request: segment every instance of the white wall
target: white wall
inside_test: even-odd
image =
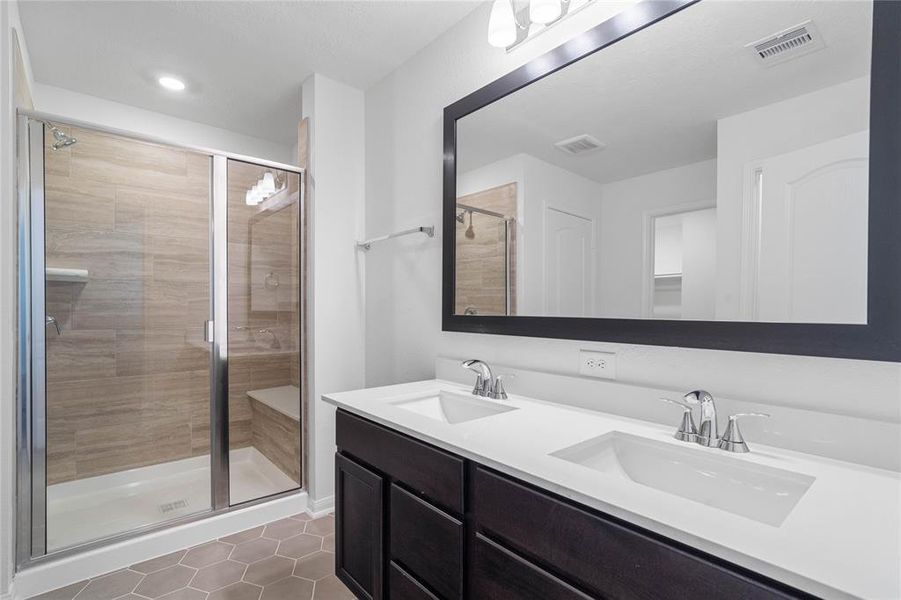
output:
[[[173,143],[223,151],[292,164],[295,153],[294,146],[274,142],[194,122],[45,84],[35,84],[33,88],[35,108],[39,112],[149,136]]]
[[[458,197],[511,182],[517,182],[517,250],[516,254],[517,296],[517,313],[521,315],[538,315],[547,314],[546,300],[545,247],[545,225],[547,209],[551,208],[585,218],[595,226],[595,249],[601,196],[600,184],[527,154],[521,153],[458,175]]]
[[[646,212],[672,207],[693,206],[700,209],[702,204],[711,207],[715,205],[716,181],[716,160],[714,159],[605,184],[602,189],[603,200],[601,204],[599,266],[600,314],[620,318],[642,318],[643,290],[646,273],[644,243]]]
[[[441,260],[440,238],[408,240],[372,251],[367,261],[367,386],[432,378],[436,355],[459,358],[476,357],[525,369],[534,368],[560,373],[576,373],[579,348],[608,349],[617,352],[618,380],[683,391],[703,386],[718,395],[776,405],[802,407],[842,415],[850,415],[901,422],[901,364],[718,351],[440,332]],[[490,48],[484,38],[489,6],[481,7],[366,93],[366,215],[367,233],[376,234],[422,222],[441,226],[442,108],[571,36],[573,32],[599,22],[602,10],[612,10],[604,3],[596,3],[593,11],[586,10],[510,54]],[[517,389],[516,379],[509,386]]]
[[[366,93],[366,232],[370,236],[420,224],[435,224],[439,235],[430,240],[414,237],[398,240],[393,245],[374,249],[367,255],[367,353],[367,384],[372,385],[419,379],[433,375],[432,359],[440,352],[448,351],[447,337],[440,333],[442,108],[560,43],[564,39],[589,28],[633,2],[598,2],[510,53],[488,46],[485,32],[490,6],[486,5],[477,9]]]
[[[682,295],[682,310],[681,317],[685,319],[712,320],[716,318],[715,311],[716,237],[716,209],[711,208],[684,214],[682,220],[683,260]]]
[[[312,455],[309,492],[315,509],[327,505],[334,491],[335,408],[321,401],[321,394],[360,388],[364,386],[364,317],[363,258],[354,243],[362,237],[364,182],[364,97],[361,91],[317,74],[303,83],[303,116],[310,119],[311,152],[310,179],[312,199],[308,207],[312,226],[309,262],[310,268],[312,320],[309,324],[310,374],[310,422],[308,447]]]
[[[750,183],[745,181],[745,169],[749,162],[784,153],[867,129],[869,125],[869,77],[864,77],[718,120],[717,128],[717,150],[718,154],[716,194],[718,214],[717,313],[719,319],[737,319],[741,317],[742,243],[742,198]]]

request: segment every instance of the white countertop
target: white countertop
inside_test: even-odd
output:
[[[586,467],[549,456],[552,452],[615,430],[685,447],[671,437],[678,419],[674,419],[673,427],[555,404],[511,394],[507,401],[494,401],[520,409],[452,425],[391,404],[400,400],[435,394],[442,390],[470,392],[471,388],[444,381],[427,381],[323,395],[326,402],[569,498],[816,595],[828,598],[854,597],[889,600],[901,599],[901,474],[748,442],[752,450],[747,454],[729,454],[737,460],[793,471],[816,479],[780,527],[771,526],[620,478],[613,478]],[[719,450],[692,446],[702,452],[724,453]]]

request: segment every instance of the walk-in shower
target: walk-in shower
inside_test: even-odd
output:
[[[516,274],[515,270],[516,242],[516,184],[512,183],[458,198],[456,218],[456,260],[455,313],[462,315],[516,315]]]
[[[302,170],[291,166],[179,146],[33,115],[21,115],[18,122],[19,174],[19,287],[18,558],[21,565],[73,548],[98,543],[301,489],[302,485],[301,363],[302,339]],[[270,180],[281,185],[252,204],[246,201],[255,184]]]

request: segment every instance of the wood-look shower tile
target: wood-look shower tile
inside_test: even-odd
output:
[[[68,176],[70,172],[71,154],[71,147],[62,148],[56,151],[52,150],[53,136],[48,127],[45,131],[45,142],[44,163],[45,177],[49,175],[62,176]],[[69,127],[60,127],[61,130],[68,133]]]
[[[265,456],[283,472],[296,482],[300,484],[300,463],[301,459],[299,422],[255,400],[250,400],[253,411],[252,424],[252,438],[253,446]],[[299,395],[297,401],[299,406],[300,400]]]
[[[46,314],[54,316],[62,329],[68,330],[72,328],[72,313],[73,307],[84,285],[76,283],[53,281],[47,281],[45,284],[45,306]]]
[[[158,191],[125,187],[119,187],[116,199],[115,216],[115,226],[117,231],[172,237],[209,239],[209,199],[207,190],[197,194]]]
[[[118,375],[160,374],[208,369],[209,361],[209,344],[203,341],[203,330],[200,326],[191,328],[120,330],[116,331],[115,347],[116,369]]]
[[[146,457],[142,455],[142,425],[137,418],[133,417],[130,423],[122,423],[80,430],[76,434],[76,466],[79,479],[147,465]]]
[[[141,188],[182,192],[189,189],[192,193],[199,190],[186,188],[184,184],[202,185],[198,178],[188,177],[186,151],[176,148],[146,143],[88,130],[74,130],[79,143],[71,147],[70,172],[71,177]]]
[[[112,377],[116,376],[116,332],[112,330],[63,330],[60,324],[62,332],[57,335],[54,328],[48,326],[46,342],[47,381],[55,382]]]
[[[183,419],[158,419],[150,420],[142,419],[143,428],[139,440],[138,453],[142,463],[147,465],[163,463],[187,458],[192,455],[192,448],[191,427],[189,422]]]
[[[211,451],[210,444],[210,422],[209,413],[207,413],[205,423],[198,423],[192,419],[191,426],[191,456],[200,456],[209,455]]]
[[[48,383],[48,419],[60,419],[67,422],[76,430],[88,431],[94,428],[134,423],[140,412],[143,400],[147,390],[147,381],[140,377],[110,377],[98,379]]]
[[[51,173],[45,174],[45,220],[47,229],[62,230],[90,230],[111,231],[115,226],[115,202],[116,192],[115,185],[79,180]]]
[[[46,232],[46,265],[56,267],[88,269],[90,281],[98,279],[108,279],[123,280],[144,279],[150,275],[145,268],[145,257],[150,249],[143,236],[112,231],[68,230],[60,230],[48,228]]]
[[[161,374],[147,375],[147,392],[142,400],[141,418],[149,422],[160,421],[173,419],[186,423],[190,422],[192,407],[195,399],[209,398],[209,376],[208,371],[188,371],[186,372],[173,372]]]
[[[72,309],[72,327],[76,329],[138,329],[145,326],[145,309],[147,289],[143,281],[137,280],[114,280],[92,279],[86,284],[82,285],[80,293],[75,297]]]
[[[68,428],[64,431],[60,431],[59,425],[52,426],[51,422],[48,418],[47,445],[47,465],[46,474],[48,486],[77,478],[75,435],[74,429]]]
[[[262,389],[290,384],[290,363],[291,355],[286,353],[278,354],[271,354],[263,353],[253,358],[251,364],[251,379],[252,389]]]
[[[208,236],[202,235],[191,238],[187,238],[152,235],[151,239],[153,262],[153,281],[195,282],[208,280],[210,275],[210,252]]]
[[[141,326],[153,329],[163,329],[186,328],[202,326],[210,316],[209,309],[210,288],[208,280],[192,282],[155,281],[145,285],[146,303],[146,314]]]
[[[229,445],[230,449],[235,449],[252,446],[251,420],[233,420],[229,418]]]

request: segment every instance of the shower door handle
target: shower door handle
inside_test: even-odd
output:
[[[215,333],[214,335],[215,328],[215,322],[210,320],[206,320],[204,327],[204,338],[205,342],[211,343],[215,341]]]

